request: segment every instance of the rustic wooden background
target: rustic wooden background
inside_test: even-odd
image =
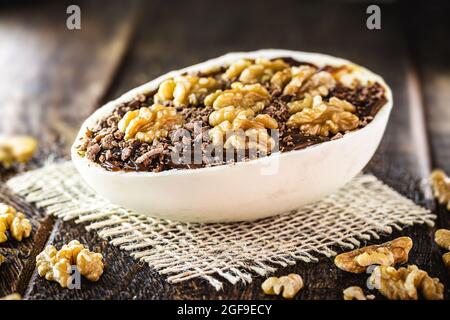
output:
[[[53,159],[67,158],[69,146],[83,119],[97,107],[127,90],[171,69],[187,66],[232,51],[265,48],[282,48],[322,52],[344,57],[367,66],[383,76],[393,89],[395,104],[386,134],[378,151],[366,169],[417,203],[433,209],[438,215],[436,227],[449,227],[450,213],[426,196],[428,190],[421,182],[435,166],[450,171],[450,64],[447,58],[450,54],[450,25],[446,23],[449,6],[427,2],[419,7],[403,2],[382,4],[382,30],[369,31],[365,26],[367,4],[343,2],[257,1],[219,1],[196,0],[150,2],[128,1],[86,1],[79,3],[82,11],[82,30],[69,31],[65,26],[67,3],[61,1],[36,3],[32,1],[4,2],[0,10],[0,133],[26,133],[39,138],[40,148],[35,159],[27,167],[0,172],[2,181],[21,171],[38,167]],[[261,278],[256,278],[252,284],[227,285],[218,293],[204,281],[198,280],[172,286],[148,266],[138,262],[81,226],[51,218],[9,193],[4,186],[0,185],[0,201],[15,204],[31,218],[34,227],[31,239],[21,242],[9,241],[0,245],[0,252],[9,260],[0,267],[0,296],[19,291],[26,299],[231,299],[270,298],[260,293]],[[105,273],[98,283],[83,282],[81,290],[61,289],[57,283],[41,280],[35,271],[35,257],[47,243],[59,246],[73,239],[78,239],[95,249],[103,252],[107,263]],[[338,270],[329,258],[322,258],[318,264],[299,263],[295,267],[279,270],[278,275],[294,271],[304,276],[306,287],[297,299],[341,299],[343,289],[350,285],[364,286],[367,275],[350,275]],[[441,260],[441,251],[432,241],[435,228],[413,226],[374,242],[381,242],[399,235],[409,235],[415,243],[410,260],[446,284],[446,297],[449,298],[450,277]]]

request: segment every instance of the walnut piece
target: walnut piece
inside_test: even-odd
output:
[[[73,240],[62,247],[59,251],[53,246],[49,245],[36,258],[36,265],[40,276],[50,281],[56,281],[63,287],[67,287],[70,279],[72,265],[75,265],[80,273],[82,275],[91,281],[98,281],[103,272],[104,266],[103,261],[103,256],[99,253],[92,252],[85,248],[78,240]]]
[[[305,107],[300,111],[292,115],[288,120],[287,125],[293,127],[298,127],[305,133],[310,135],[329,136],[330,133],[335,134],[352,130],[357,128],[359,124],[359,118],[353,113],[356,109],[353,105],[346,101],[333,97],[328,102],[324,102],[321,96],[317,95],[312,99],[312,103],[311,107]],[[291,104],[290,108],[294,110],[298,108],[297,106]],[[302,102],[307,99],[306,97]]]
[[[299,98],[304,96],[307,93],[314,96],[316,95],[325,96],[329,95],[329,90],[333,88],[336,84],[334,77],[329,72],[323,71],[317,72],[317,69],[311,66],[305,65],[277,72],[272,78],[271,81],[272,86],[280,90],[284,85],[283,94],[286,95],[293,95]]]
[[[219,87],[217,80],[211,77],[202,77],[186,75],[187,76],[181,76],[163,81],[160,85],[158,91],[154,97],[155,103],[162,104],[166,102],[172,102],[175,107],[187,106],[188,104],[197,105],[202,102],[205,96]]]
[[[254,63],[248,60],[240,60],[230,66],[222,76],[223,79],[229,81],[235,80],[238,78],[239,82],[246,84],[261,83],[267,82],[271,79],[275,72],[282,70],[290,66],[281,59],[272,60],[264,59],[256,59]]]
[[[11,293],[13,294],[10,294],[6,296],[0,298],[0,300],[22,300],[22,298],[20,294],[16,293]]]
[[[211,106],[216,110],[233,105],[236,108],[248,109],[249,108],[256,112],[263,110],[270,102],[270,95],[266,88],[259,84],[254,84],[244,85],[238,81],[231,84],[231,89],[225,90],[218,90],[205,98],[204,103],[207,106]]]
[[[6,260],[6,259],[1,253],[0,256],[0,267]]]
[[[303,280],[301,276],[297,274],[288,274],[290,275],[279,277],[270,277],[263,282],[261,287],[264,293],[270,295],[279,295],[282,293],[283,298],[291,299],[303,288],[304,284]]]
[[[103,273],[104,266],[102,261],[104,257],[99,253],[92,252],[87,249],[82,249],[79,253],[76,258],[76,264],[81,274],[91,281],[98,281],[100,277]]]
[[[272,150],[275,144],[274,139],[268,134],[266,129],[276,129],[278,125],[277,121],[267,114],[260,114],[256,116],[252,109],[243,109],[232,106],[228,106],[212,112],[209,118],[209,122],[214,128],[208,131],[211,140],[214,145],[223,145],[226,149],[230,148],[239,149],[255,149],[266,153]]]
[[[450,178],[446,175],[444,171],[440,170],[434,170],[430,177],[431,184],[433,189],[435,198],[442,204],[444,204],[447,208],[447,210],[450,210]]]
[[[32,226],[30,222],[23,213],[17,211],[14,207],[7,205],[3,203],[0,203],[0,243],[6,242],[8,238],[6,232],[9,230],[11,237],[18,241],[22,241],[24,237],[27,238],[31,235]]]
[[[31,159],[35,152],[37,148],[37,143],[35,139],[31,137],[25,136],[2,136],[0,139],[0,164],[7,168],[11,167],[15,163],[27,163]]]
[[[402,264],[408,262],[408,255],[413,245],[411,238],[407,237],[401,237],[379,245],[373,245],[361,248],[348,252],[337,255],[334,262],[337,267],[345,271],[355,273],[361,273],[366,271],[368,266],[377,264],[387,266],[391,266],[397,264]]]
[[[435,242],[441,247],[447,250],[450,250],[450,230],[444,229],[440,229],[435,232]]]
[[[163,106],[163,105],[156,104],[150,107],[143,107],[137,110],[127,112],[119,122],[118,127],[121,132],[125,133],[125,140],[136,138],[138,140],[150,143],[155,139],[161,137],[167,137],[170,130],[178,128],[183,124],[183,117],[176,112],[175,108]]]
[[[417,300],[420,292],[424,299],[431,300],[442,300],[443,298],[444,285],[440,282],[438,278],[431,278],[428,273],[419,269],[416,265],[411,265],[406,268],[402,267],[397,270],[393,267],[389,266],[377,266],[369,278],[369,284],[378,289],[380,293],[390,300]]]
[[[443,253],[442,258],[444,263],[446,267],[450,270],[450,252],[448,252],[444,254]]]
[[[357,286],[352,286],[343,290],[343,296],[344,300],[373,300],[375,297],[372,295],[368,295],[366,296],[361,288]]]

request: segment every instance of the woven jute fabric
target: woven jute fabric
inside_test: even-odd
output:
[[[361,241],[380,238],[379,236],[415,223],[433,225],[435,215],[404,197],[371,175],[359,175],[337,192],[316,203],[305,206],[298,210],[253,222],[211,224],[183,223],[144,216],[112,204],[99,196],[87,186],[70,162],[52,165],[15,177],[6,183],[12,190],[48,213],[66,220],[74,219],[78,223],[83,223],[88,230],[95,230],[100,237],[107,239],[114,245],[130,253],[133,257],[144,261],[161,274],[166,276],[169,282],[176,283],[195,278],[204,278],[219,291],[224,281],[234,284],[240,281],[251,282],[254,276],[265,276],[278,268],[294,264],[298,261],[315,262],[321,254],[330,257],[337,253],[332,248],[350,249],[359,246]]]

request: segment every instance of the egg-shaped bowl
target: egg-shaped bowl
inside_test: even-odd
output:
[[[382,78],[365,68],[343,59],[323,54],[274,49],[231,53],[179,70],[170,72],[132,90],[98,109],[83,123],[71,150],[72,160],[80,174],[87,184],[100,195],[114,203],[144,215],[179,221],[210,223],[254,220],[291,211],[319,200],[342,187],[363,169],[375,152],[383,136],[393,104],[392,91]],[[386,102],[378,111],[372,121],[362,128],[344,134],[342,138],[321,143],[299,150],[273,154],[259,159],[218,166],[193,169],[174,169],[156,173],[152,172],[109,171],[80,155],[77,149],[79,141],[98,120],[111,114],[119,104],[130,101],[140,94],[148,94],[156,91],[162,81],[182,74],[207,70],[220,66],[228,65],[242,58],[254,59],[259,58],[273,59],[278,57],[289,58],[319,66],[337,66],[348,65],[357,68],[359,76],[365,79],[378,82],[385,90]]]

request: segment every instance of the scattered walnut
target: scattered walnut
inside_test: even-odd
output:
[[[39,254],[36,258],[36,265],[38,272],[39,275],[50,281],[54,281],[53,266],[56,262],[56,258],[57,252],[58,252],[54,246],[50,245],[44,249],[44,251]]]
[[[378,264],[388,266],[405,263],[408,261],[408,255],[413,245],[411,238],[407,237],[401,237],[379,245],[373,245],[361,248],[348,252],[340,254],[335,258],[335,265],[339,268],[345,271],[355,273],[360,273],[365,272],[368,266]]]
[[[446,175],[444,171],[440,170],[434,170],[430,177],[431,183],[434,193],[434,195],[438,201],[442,204],[446,205],[447,209],[450,210],[450,178]]]
[[[289,119],[287,123],[288,126],[299,127],[304,132],[311,135],[328,136],[330,133],[335,134],[355,129],[359,126],[359,119],[354,113],[355,107],[347,102],[334,97],[327,102],[323,102],[321,96],[317,95],[313,99],[312,106],[304,109],[292,115]]]
[[[442,258],[444,263],[449,270],[450,270],[450,252],[446,252],[448,253],[443,254]]]
[[[18,241],[22,241],[23,238],[28,238],[30,235],[32,228],[32,226],[29,220],[25,218],[24,214],[22,213],[17,213],[11,224],[10,229],[11,236]]]
[[[276,277],[270,277],[263,282],[261,287],[264,293],[270,295],[279,295],[282,293],[283,298],[290,299],[294,297],[304,286],[303,280],[301,276],[297,274],[289,274],[288,276]]]
[[[260,84],[244,85],[239,82],[231,83],[231,89],[225,90],[226,91],[219,90],[207,96],[204,101],[206,106],[211,106],[216,110],[229,106],[246,109],[251,108],[253,111],[258,112],[262,110],[270,101],[270,95],[266,88]]]
[[[181,76],[163,81],[154,97],[156,103],[162,104],[172,100],[175,107],[186,106],[189,104],[196,105],[202,101],[206,95],[215,90],[219,87],[217,80],[211,77],[200,77],[187,75],[185,76]]]
[[[125,133],[125,141],[134,138],[138,140],[146,142],[150,142],[159,137],[167,137],[169,131],[180,127],[183,123],[183,117],[176,112],[175,108],[163,106],[163,105],[156,104],[150,107],[143,107],[137,110],[127,112],[119,122],[118,127],[120,131]]]
[[[103,263],[103,256],[98,253],[92,252],[87,249],[77,240],[73,240],[62,247],[59,251],[53,246],[47,246],[36,258],[36,265],[40,276],[50,281],[56,281],[63,287],[67,287],[70,278],[72,265],[76,266],[81,275],[92,281],[97,281],[103,273],[104,264]]]
[[[256,116],[252,109],[244,109],[236,108],[232,106],[228,106],[211,113],[209,119],[210,125],[216,126],[208,132],[213,145],[224,145],[225,148],[244,149],[255,149],[266,153],[274,148],[275,142],[272,137],[268,134],[266,129],[274,129],[278,127],[277,121],[267,114],[260,114]]]
[[[444,285],[436,278],[431,278],[428,273],[419,269],[416,265],[411,265],[406,268],[399,268],[397,271],[394,267],[388,266],[377,266],[369,278],[369,284],[376,288],[387,298],[391,300],[417,300],[420,292],[425,299],[430,300],[443,300]]]
[[[13,293],[13,294],[8,295],[0,298],[0,300],[22,300],[22,299],[21,295],[17,293]]]
[[[3,203],[0,203],[0,243],[4,242],[8,239],[6,233],[9,229],[11,236],[16,240],[21,242],[23,238],[27,238],[31,235],[32,226],[30,222],[23,213],[15,211],[17,210],[11,206],[7,205]]]
[[[361,288],[357,286],[353,286],[346,288],[343,292],[344,301],[345,300],[373,300],[375,297],[372,295],[368,295],[366,296]]]
[[[435,232],[435,242],[441,247],[447,250],[450,250],[450,230],[444,229],[440,229]]]
[[[91,281],[98,281],[100,277],[103,273],[104,266],[102,261],[104,257],[99,253],[92,252],[87,249],[82,249],[79,253],[76,258],[76,264],[80,272],[80,274],[84,276]]]
[[[7,168],[11,167],[15,162],[21,163],[25,163],[29,161],[35,152],[37,147],[37,143],[35,139],[27,136],[2,136],[0,139],[0,164]]]

